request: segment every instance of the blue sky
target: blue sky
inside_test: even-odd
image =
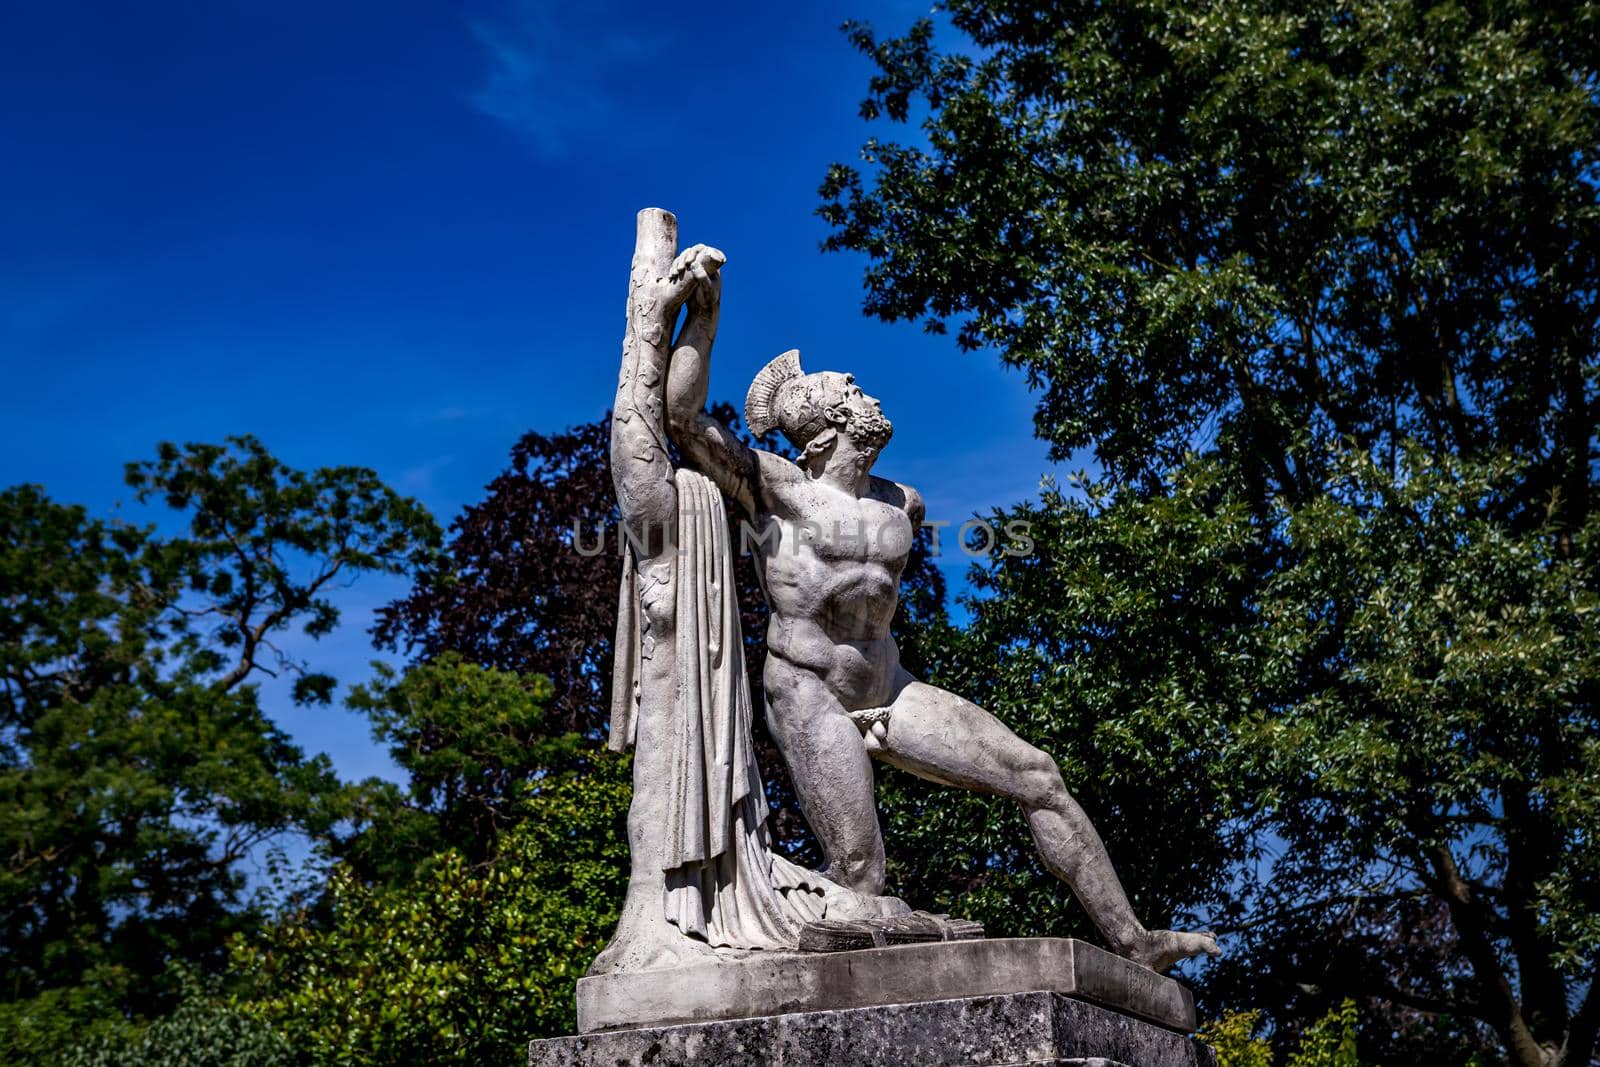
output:
[[[820,253],[816,189],[829,161],[850,160],[873,129],[856,116],[870,70],[837,29],[849,17],[898,32],[927,5],[853,0],[794,5],[263,3],[13,4],[0,45],[0,355],[4,379],[0,484],[39,482],[56,498],[108,513],[126,498],[120,468],[164,439],[195,441],[251,432],[294,466],[366,465],[449,521],[502,467],[517,435],[598,417],[614,390],[635,211],[652,204],[678,213],[683,241],[713,243],[729,254],[711,394],[739,402],[754,370],[784,348],[799,347],[809,369],[847,369],[883,401],[897,428],[879,471],[922,488],[933,516],[955,519],[1030,495],[1050,465],[1030,432],[1033,403],[1020,377],[909,324],[883,325],[860,314],[862,260]],[[326,752],[351,777],[392,770],[353,714],[293,708],[268,686],[268,708],[308,749]],[[343,593],[346,626],[310,654],[348,681],[363,674],[371,610],[401,589],[369,580]]]

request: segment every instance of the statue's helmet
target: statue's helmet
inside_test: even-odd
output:
[[[862,407],[850,416],[854,438],[879,449],[888,439],[893,427],[870,400],[870,410],[859,403],[860,390],[855,388],[852,375],[830,371],[807,373],[801,367],[798,350],[790,350],[772,360],[757,374],[746,396],[745,421],[751,432],[759,437],[777,427],[800,452],[802,466],[825,451],[837,435],[836,422],[840,408]]]
[[[747,394],[745,406],[745,421],[751,432],[759,437],[775,428],[780,429],[793,445],[804,452],[829,426],[827,411],[843,399],[846,376],[835,372],[805,373],[801,366],[798,350],[789,350],[772,360],[758,372]]]

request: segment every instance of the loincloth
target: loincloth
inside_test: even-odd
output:
[[[878,748],[887,737],[887,728],[892,711],[891,705],[846,712],[847,717],[854,723],[871,750]]]

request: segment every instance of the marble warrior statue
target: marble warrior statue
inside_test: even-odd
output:
[[[667,451],[665,391],[669,359],[699,365],[716,331],[718,308],[710,287],[721,259],[700,245],[676,257],[676,220],[667,212],[649,209],[640,213],[628,302],[628,318],[610,442],[613,477],[626,534],[613,681],[614,702],[609,745],[618,750],[634,745],[634,796],[629,811],[630,881],[616,933],[589,971],[593,974],[672,968],[722,954],[796,947],[800,930],[808,921],[881,919],[910,911],[899,899],[853,891],[772,852],[765,833],[767,806],[750,739],[751,712],[727,518],[721,495],[707,476],[672,467]],[[690,312],[674,340],[672,329],[687,301]]]
[[[823,873],[787,871],[774,882],[797,885],[784,899],[834,900],[828,918],[893,912],[900,903],[882,896],[885,854],[874,805],[874,758],[935,782],[1010,798],[1021,806],[1047,869],[1071,887],[1113,952],[1160,972],[1185,957],[1219,951],[1210,933],[1146,930],[1132,911],[1098,833],[1067,790],[1053,758],[1019,738],[993,715],[961,697],[913,678],[901,665],[889,627],[898,603],[899,580],[925,509],[915,489],[871,474],[893,426],[849,373],[803,373],[797,351],[782,354],[759,372],[746,399],[746,422],[756,435],[777,427],[801,453],[798,462],[747,446],[705,412],[710,354],[720,311],[720,251],[696,245],[672,261],[655,314],[667,312],[673,299],[689,303],[690,312],[668,358],[634,372],[635,400],[650,421],[664,398],[666,426],[686,460],[746,514],[756,530],[757,562],[770,610],[765,676],[768,726],[788,765],[801,805],[827,860]],[[666,493],[674,475],[658,442],[645,450],[660,472],[648,485],[616,475],[625,521],[644,490]],[[648,614],[652,597],[654,556],[638,565],[640,600]],[[661,346],[677,310],[645,327],[645,341]],[[627,433],[640,417],[624,411],[620,385],[616,419]],[[656,742],[640,735],[638,759]],[[654,376],[665,370],[664,397]]]

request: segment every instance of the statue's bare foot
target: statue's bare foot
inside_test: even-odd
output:
[[[1145,936],[1126,956],[1131,962],[1139,964],[1159,973],[1163,972],[1181,960],[1202,954],[1213,957],[1221,956],[1221,952],[1214,935],[1208,931],[1192,932],[1157,930],[1147,932]]]

